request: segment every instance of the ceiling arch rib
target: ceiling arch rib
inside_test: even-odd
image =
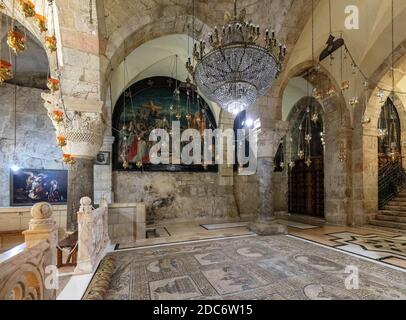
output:
[[[175,78],[180,81],[186,81],[188,74],[185,65],[189,55],[188,50],[189,46],[191,50],[192,39],[185,35],[178,34],[174,35],[168,35],[146,42],[129,54],[126,58],[113,72],[111,76],[111,93],[113,105],[115,104],[124,90],[136,82],[149,77],[158,76],[165,76]],[[220,110],[216,104],[212,103],[205,99],[208,103],[217,121],[219,117]],[[178,60],[177,63],[177,71],[176,68],[176,56]]]

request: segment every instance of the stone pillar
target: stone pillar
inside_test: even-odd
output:
[[[31,214],[32,218],[29,223],[29,229],[23,232],[27,249],[33,248],[41,242],[45,240],[49,243],[49,251],[46,252],[44,256],[43,265],[44,269],[48,266],[52,266],[56,267],[57,263],[57,254],[56,249],[58,241],[58,236],[56,223],[52,218],[52,212],[53,214],[52,206],[48,203],[42,202],[44,203],[38,203],[33,206],[31,210]],[[45,286],[43,295],[45,300],[56,300],[56,289],[47,289]]]
[[[274,158],[261,158],[257,160],[258,189],[259,203],[258,205],[257,216],[258,221],[265,222],[274,220],[274,208],[272,186],[272,179],[274,167]]]
[[[109,203],[114,203],[114,197],[112,183],[112,161],[113,153],[112,155],[113,148],[113,144],[115,139],[114,136],[105,136],[103,142],[102,146],[101,151],[105,151],[110,153],[110,165],[94,165],[94,176],[96,177],[94,185],[94,195],[95,199],[94,202],[99,205],[101,199],[105,199]]]
[[[63,154],[68,154],[74,158],[74,163],[68,165],[68,195],[67,226],[67,230],[76,230],[77,226],[77,219],[76,215],[79,209],[78,205],[82,197],[87,197],[94,198],[94,182],[93,161],[100,149],[103,143],[104,133],[106,126],[106,122],[103,116],[102,111],[103,102],[98,100],[82,99],[66,96],[64,96],[64,102],[65,108],[60,108],[58,99],[56,95],[43,93],[42,97],[45,102],[44,106],[47,110],[56,130],[56,136],[64,138],[67,144],[62,146]],[[55,110],[62,113],[62,121],[54,117]]]
[[[227,144],[224,138],[223,145],[223,154],[219,156],[223,157],[224,164],[219,165],[218,172],[218,190],[224,198],[225,201],[220,204],[228,209],[225,210],[219,206],[214,217],[216,219],[235,219],[239,217],[238,207],[234,195],[234,174],[233,163],[230,163],[232,159],[228,159],[229,148],[228,141]],[[234,124],[234,116],[230,113],[223,110],[221,112],[219,123],[219,128],[222,130],[233,130]]]
[[[75,163],[68,167],[68,194],[67,217],[67,228],[70,230],[75,230],[77,225],[77,217],[76,213],[79,211],[80,203],[81,198],[86,197],[92,198],[94,193],[94,179],[93,160],[89,159],[77,158]]]
[[[75,272],[77,274],[91,273],[95,271],[105,252],[106,248],[110,245],[110,241],[108,233],[108,206],[107,202],[103,200],[98,209],[94,209],[92,205],[92,199],[85,197],[80,200],[80,207],[78,213],[78,260]]]
[[[254,232],[260,235],[267,235],[286,234],[287,230],[286,226],[275,223],[274,208],[272,182],[272,178],[274,166],[274,157],[280,144],[281,138],[287,133],[288,123],[281,121],[274,121],[272,124],[272,129],[261,128],[258,138],[257,159],[258,196],[257,221],[250,225],[250,229]]]
[[[42,202],[44,203],[38,203],[33,206],[31,210],[31,214],[32,218],[29,223],[29,229],[23,232],[24,237],[27,248],[31,248],[40,242],[44,240],[48,241],[50,244],[51,258],[50,260],[52,265],[56,265],[56,246],[58,241],[57,230],[56,222],[52,218],[53,211],[52,206],[48,203]]]

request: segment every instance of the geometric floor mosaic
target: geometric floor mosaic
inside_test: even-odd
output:
[[[116,257],[116,265],[107,294],[107,299],[117,300],[206,299],[229,299],[233,300],[270,299],[282,300],[287,299],[397,299],[406,300],[406,273],[288,236],[264,237],[251,236],[247,237],[143,248],[125,251],[117,251],[110,253]],[[347,266],[356,266],[359,271],[359,290],[350,290],[345,285],[348,274]],[[373,238],[356,237],[353,241],[382,250]],[[396,252],[399,248],[396,242],[385,247]],[[350,235],[335,235],[343,241]]]
[[[332,247],[347,252],[358,255],[402,268],[406,270],[406,235],[386,232],[382,232],[364,229],[357,229],[351,232],[351,228],[341,227],[322,227],[315,230],[302,231],[290,229],[289,232],[291,235]]]

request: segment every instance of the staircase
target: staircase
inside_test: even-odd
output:
[[[387,203],[374,219],[369,222],[371,225],[389,228],[404,230],[406,231],[406,189],[402,189],[402,191],[395,197]]]
[[[402,166],[401,162],[396,162],[394,163],[389,161],[386,165],[380,168],[379,173],[379,212],[374,219],[370,220],[370,225],[402,230],[406,230],[406,173]]]

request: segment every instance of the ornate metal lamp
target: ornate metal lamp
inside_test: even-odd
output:
[[[213,33],[208,34],[208,42],[211,50],[206,51],[206,42],[202,40],[194,44],[193,53],[196,65],[189,56],[186,66],[200,91],[209,99],[217,103],[223,109],[234,114],[237,114],[252,105],[260,96],[264,95],[280,72],[287,49],[275,39],[275,32],[266,30],[263,40],[263,45],[259,44],[261,37],[260,26],[245,21],[246,13],[245,8],[238,14],[236,1],[234,1],[234,16],[227,12],[225,14],[225,25],[219,30],[216,26]]]

